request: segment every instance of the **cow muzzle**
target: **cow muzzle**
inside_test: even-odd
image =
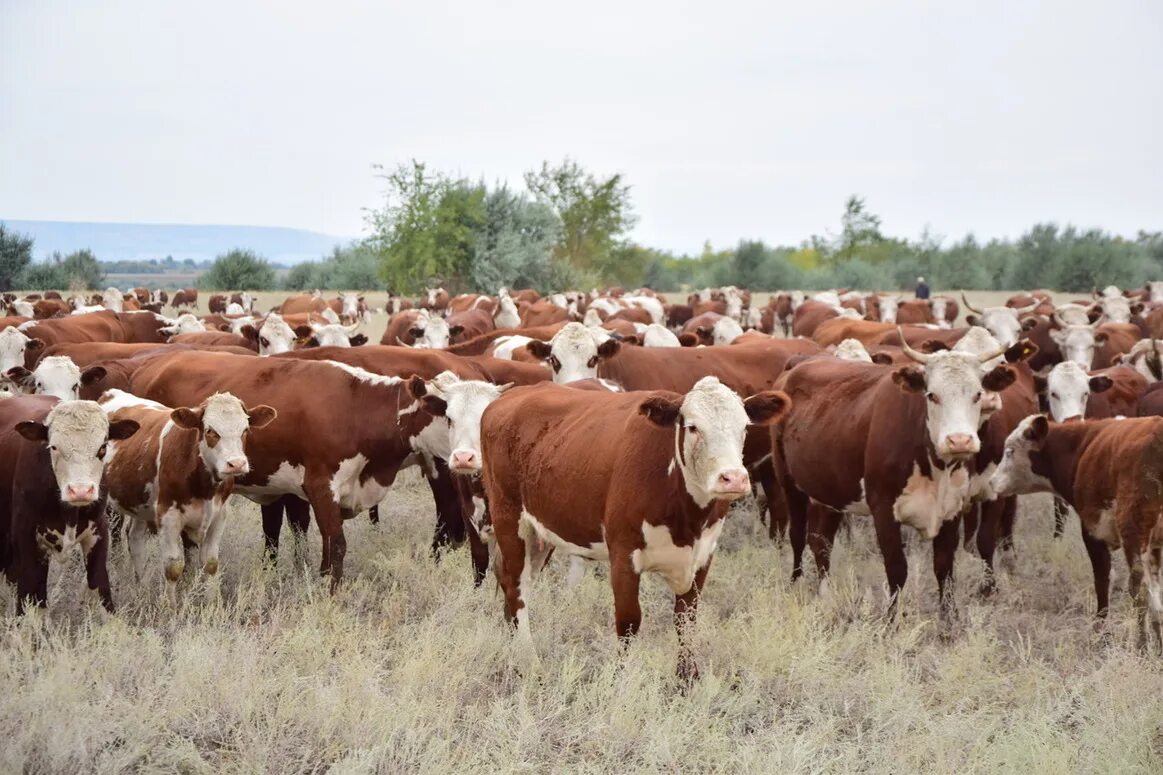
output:
[[[481,471],[481,460],[479,454],[472,450],[461,449],[453,451],[449,460],[449,468],[455,473],[467,474]]]
[[[721,471],[715,478],[711,493],[715,498],[727,500],[734,500],[750,493],[750,479],[746,470],[740,469]]]
[[[63,500],[73,506],[86,506],[92,504],[97,498],[98,491],[96,485],[89,483],[85,484],[77,483],[67,485],[64,491],[64,495]]]
[[[980,449],[980,442],[977,436],[973,434],[958,433],[946,435],[943,447],[940,451],[943,456],[956,457],[965,457],[975,455]]]
[[[225,461],[221,467],[220,473],[224,476],[235,476],[247,474],[250,470],[249,461],[246,457],[241,457]]]

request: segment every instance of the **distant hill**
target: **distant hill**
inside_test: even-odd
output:
[[[179,261],[188,258],[201,262],[234,248],[248,248],[275,263],[290,264],[319,258],[331,252],[333,246],[345,244],[349,239],[299,229],[257,226],[71,222],[51,221],[11,220],[0,218],[10,229],[35,237],[34,253],[37,260],[57,251],[66,253],[85,248],[91,249],[101,261],[162,259],[168,255]]]

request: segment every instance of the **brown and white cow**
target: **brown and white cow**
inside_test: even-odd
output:
[[[197,308],[198,292],[196,288],[186,288],[175,291],[171,303],[172,308],[176,310],[185,307]]]
[[[448,349],[451,337],[463,330],[460,326],[453,328],[445,318],[432,314],[426,309],[404,311],[391,320],[379,344],[395,346],[399,345],[427,349]]]
[[[833,359],[809,360],[794,367],[776,384],[790,395],[793,407],[784,422],[773,431],[773,467],[783,497],[769,499],[773,524],[781,517],[774,510],[785,503],[792,530],[793,554],[803,556],[809,498],[827,507],[837,523],[819,530],[834,535],[840,512],[871,514],[885,567],[893,609],[908,574],[900,527],[909,524],[934,544],[934,570],[939,584],[943,615],[952,605],[947,593],[959,531],[959,516],[970,505],[973,460],[982,447],[978,434],[985,391],[999,392],[1015,380],[1014,370],[1001,365],[985,373],[983,366],[1003,354],[999,352],[981,355],[950,351],[922,354],[904,344],[903,351],[917,364],[903,367],[846,362]],[[793,579],[803,574],[799,560],[794,560]]]
[[[1109,605],[1110,549],[1122,547],[1130,570],[1128,589],[1135,603],[1140,647],[1145,647],[1148,619],[1159,645],[1163,620],[1163,418],[1106,419],[1054,424],[1041,414],[1026,418],[1007,440],[1005,458],[993,476],[993,488],[1002,493],[1052,492],[1066,500],[1079,514],[1086,547],[1092,563],[1099,617],[1105,616]]]
[[[5,373],[15,367],[22,367],[31,359],[38,357],[45,345],[44,341],[38,338],[29,336],[18,328],[8,327],[0,331],[0,373]]]
[[[418,305],[420,309],[427,310],[438,315],[445,315],[451,297],[443,287],[432,288],[430,287],[425,290]]]
[[[706,312],[692,318],[682,328],[683,333],[695,334],[701,344],[708,346],[720,346],[730,344],[743,334],[743,330],[739,323],[733,318],[713,312]]]
[[[1038,305],[1037,301],[1026,306],[1016,307],[1008,305],[979,308],[973,306],[962,293],[962,303],[972,314],[965,319],[970,326],[981,326],[987,329],[993,337],[1006,347],[1016,344],[1023,331],[1021,316],[1034,312]]]
[[[138,579],[144,578],[146,534],[152,532],[159,533],[165,578],[174,583],[185,569],[183,535],[199,546],[202,571],[213,576],[218,571],[220,542],[225,523],[226,507],[236,477],[247,475],[251,469],[246,448],[250,430],[266,427],[276,416],[276,411],[265,404],[248,408],[230,393],[214,393],[196,407],[171,408],[115,389],[103,394],[98,403],[113,423],[127,419],[137,423],[140,429],[129,439],[113,442],[112,455],[106,470],[110,506],[128,517],[128,545]]]
[[[104,475],[109,441],[130,438],[138,427],[130,420],[111,423],[96,403],[88,401],[60,401],[47,396],[23,396],[0,402],[0,567],[17,587],[17,614],[22,613],[27,599],[42,607],[46,605],[49,559],[78,545],[84,555],[88,586],[97,592],[104,607],[111,612],[114,608],[107,568],[109,533],[106,517]]]
[[[643,572],[661,574],[675,595],[674,612],[680,639],[678,673],[689,681],[698,671],[685,637],[686,626],[695,614],[699,593],[706,579],[730,503],[751,490],[743,459],[744,434],[749,423],[770,424],[788,409],[785,394],[765,391],[745,400],[712,377],[703,378],[685,395],[662,391],[649,394],[579,391],[554,385],[518,388],[497,399],[485,410],[481,426],[482,452],[487,464],[482,474],[499,555],[499,580],[505,594],[505,614],[534,656],[526,596],[529,584],[544,563],[548,548],[588,559],[608,561],[615,600],[616,631],[620,638],[631,638],[640,627],[639,584]]]

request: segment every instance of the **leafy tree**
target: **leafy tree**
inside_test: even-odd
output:
[[[105,283],[105,273],[101,263],[89,249],[82,249],[69,254],[60,261],[60,271],[65,281],[64,285],[71,289],[101,289]]]
[[[468,284],[475,290],[495,292],[500,286],[549,288],[552,248],[560,238],[561,222],[553,211],[544,204],[530,201],[526,196],[511,191],[504,185],[487,193],[484,199],[484,221],[476,231],[468,272]]]
[[[15,288],[15,282],[23,270],[31,263],[32,255],[33,239],[27,236],[8,229],[4,224],[0,222],[0,291],[7,291]]]
[[[599,179],[584,170],[574,161],[567,159],[555,167],[544,161],[539,170],[527,172],[525,176],[526,185],[537,201],[544,203],[560,218],[562,225],[561,239],[554,247],[554,257],[584,271],[590,272],[604,280],[617,278],[620,261],[628,256],[616,249],[635,221],[631,206],[629,188],[618,174]]]
[[[275,287],[275,271],[267,260],[260,257],[250,250],[235,249],[217,257],[207,272],[199,278],[199,287],[209,290],[267,289]]]

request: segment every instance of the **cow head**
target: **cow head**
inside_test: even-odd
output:
[[[1154,303],[1159,302],[1163,302],[1163,281],[1148,281],[1145,286],[1148,296],[1148,301]]]
[[[1113,385],[1111,378],[1104,375],[1091,376],[1084,367],[1073,361],[1065,361],[1054,366],[1046,378],[1046,389],[1051,417],[1058,422],[1083,419],[1086,415],[1087,403],[1091,393],[1100,393],[1110,389]]]
[[[295,332],[304,346],[313,347],[346,347],[359,346],[367,342],[367,336],[356,333],[359,327],[358,323],[348,326],[337,324],[322,325],[313,323],[307,326],[297,326]]]
[[[893,379],[903,390],[923,394],[926,399],[926,427],[937,456],[944,460],[956,460],[973,456],[981,449],[977,431],[981,424],[983,398],[987,392],[1000,392],[1014,382],[1016,374],[1009,368],[1001,364],[986,372],[984,366],[1003,354],[1004,350],[980,355],[949,350],[926,354],[915,351],[907,343],[902,335],[902,351],[922,367],[906,366],[893,372]]]
[[[416,322],[408,332],[415,338],[412,347],[420,349],[448,349],[451,337],[461,332],[464,328],[458,325],[450,326],[444,318],[437,316],[423,316],[417,318]]]
[[[266,356],[289,352],[293,349],[298,337],[289,324],[277,313],[272,312],[266,317],[258,331],[259,352],[260,356]]]
[[[520,317],[518,309],[514,301],[506,292],[498,297],[498,307],[494,315],[494,323],[497,328],[515,328],[520,326]]]
[[[276,418],[278,412],[270,406],[260,405],[249,409],[236,397],[229,393],[216,393],[208,398],[197,408],[176,408],[171,413],[171,419],[178,427],[199,431],[199,454],[207,470],[217,478],[246,475],[250,470],[250,463],[244,446],[249,430],[263,428]]]
[[[0,331],[0,371],[6,371],[14,367],[24,365],[26,352],[34,351],[45,346],[42,340],[29,337],[17,328],[9,327]]]
[[[647,326],[642,335],[643,342],[643,346],[650,347],[679,347],[681,344],[678,338],[674,333],[664,326],[656,323],[652,323]]]
[[[878,297],[877,302],[879,317],[880,321],[884,323],[896,323],[899,305],[902,300],[900,296],[895,294],[883,294]]]
[[[673,466],[677,465],[689,496],[702,508],[714,500],[734,501],[750,492],[750,478],[743,461],[744,436],[748,424],[768,425],[782,417],[790,407],[790,398],[781,391],[764,391],[744,400],[714,377],[707,376],[699,380],[685,396],[665,391],[654,392],[640,403],[638,412],[656,425],[675,430]]]
[[[1149,385],[1163,380],[1163,347],[1161,347],[1161,340],[1153,339],[1145,339],[1137,342],[1128,353],[1114,359],[1115,363],[1121,363],[1134,369],[1146,379]]]
[[[82,380],[82,373],[69,356],[51,356],[42,359],[31,372],[21,367],[15,367],[5,372],[6,376],[19,383],[26,393],[30,393],[54,396],[63,401],[78,398]]]
[[[444,417],[448,427],[450,453],[448,461],[449,469],[455,474],[475,474],[480,472],[483,463],[480,437],[482,416],[487,406],[512,387],[512,383],[498,386],[487,382],[472,380],[462,380],[451,372],[445,371],[428,383],[414,375],[408,383],[409,392],[425,412],[439,418]]]
[[[1098,304],[1107,322],[1122,323],[1130,323],[1132,316],[1140,313],[1144,307],[1140,302],[1133,302],[1124,296],[1120,295],[1116,297],[1105,297],[1099,300]]]
[[[188,333],[196,333],[205,332],[207,329],[204,323],[194,315],[189,313],[183,313],[174,320],[167,322],[167,325],[158,329],[159,333],[166,336],[171,336]]]
[[[720,346],[730,344],[743,333],[742,327],[735,319],[725,316],[716,321],[710,329],[705,335],[710,341],[712,345]],[[704,336],[703,329],[699,329],[700,336]]]
[[[588,328],[580,323],[570,322],[558,331],[549,342],[531,341],[526,346],[529,352],[539,359],[547,361],[553,372],[553,381],[558,384],[597,377],[597,369],[600,359],[613,357],[620,349],[620,342],[609,337],[608,333],[600,329]]]
[[[1094,359],[1096,347],[1104,342],[1106,338],[1104,334],[1100,334],[1096,331],[1100,323],[1067,324],[1055,313],[1051,318],[1058,327],[1050,330],[1050,336],[1060,349],[1064,358],[1077,363],[1087,369],[1091,367]]]
[[[43,422],[27,421],[18,424],[14,427],[25,439],[47,443],[52,469],[63,502],[78,507],[90,505],[98,499],[109,440],[129,439],[139,428],[138,422],[126,419],[110,423],[106,415],[97,403],[90,401],[69,400],[56,404]]]
[[[842,341],[834,348],[833,355],[839,359],[858,362],[872,363],[873,361],[864,344],[856,339],[850,338]]]
[[[1016,343],[1022,332],[1021,316],[1034,311],[1038,305],[1036,301],[1027,307],[1015,308],[1002,306],[996,307],[988,307],[981,309],[973,307],[962,293],[962,300],[967,309],[974,314],[967,316],[966,321],[972,326],[982,326],[1001,344],[1008,347]]]
[[[949,299],[945,297],[939,296],[930,299],[929,304],[932,316],[938,326],[944,328],[949,328],[949,323],[947,319]]]
[[[990,479],[990,487],[1000,496],[1053,491],[1053,486],[1047,475],[1049,469],[1042,451],[1050,428],[1048,419],[1043,415],[1032,415],[1022,420],[1007,438],[1002,460]]]

